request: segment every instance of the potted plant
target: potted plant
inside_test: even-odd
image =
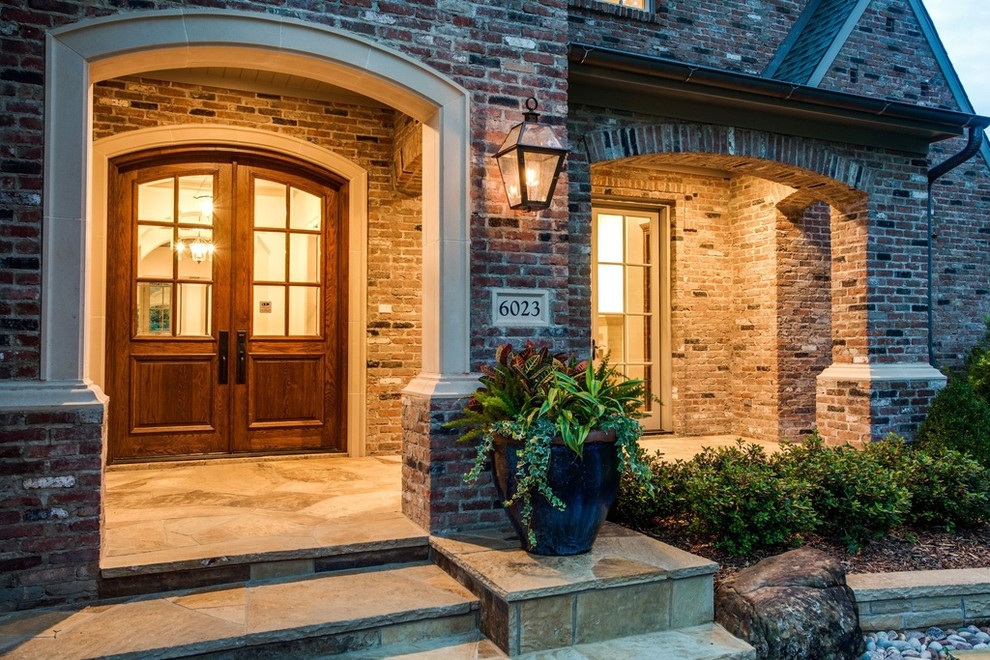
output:
[[[490,458],[495,485],[525,549],[536,554],[567,555],[588,552],[617,494],[620,472],[629,471],[646,489],[651,489],[650,467],[641,460],[637,442],[643,432],[638,420],[646,393],[643,381],[626,379],[605,359],[595,363],[560,354],[528,342],[520,352],[505,344],[497,348],[495,364],[482,366],[481,384],[466,405],[463,416],[449,425],[466,429],[460,440],[479,440],[478,451],[472,470],[464,477],[469,481],[477,480]]]

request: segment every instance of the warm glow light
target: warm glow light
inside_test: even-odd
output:
[[[199,263],[203,262],[206,258],[214,253],[215,249],[214,243],[203,241],[198,235],[195,240],[189,244],[190,255],[194,262]]]
[[[213,213],[213,197],[210,195],[203,195],[196,197],[198,204],[200,213],[205,220],[211,217]]]
[[[537,172],[535,168],[529,167],[525,170],[526,182],[527,187],[535,187],[539,185],[539,177]]]

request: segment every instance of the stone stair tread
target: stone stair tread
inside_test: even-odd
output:
[[[66,660],[109,656],[121,658],[178,657],[312,638],[452,617],[471,615],[477,608],[477,599],[435,565],[424,563],[282,581],[248,583],[209,589],[191,590],[96,603],[86,606],[22,612],[0,617],[0,655],[12,658],[58,658]]]
[[[627,637],[612,640],[533,652],[516,656],[517,660],[615,660],[619,658],[668,658],[680,660],[756,660],[756,651],[746,643],[734,637],[717,624],[706,624],[699,626]],[[341,660],[477,660],[509,658],[492,642],[477,633],[423,641],[415,644],[396,645],[338,655]]]

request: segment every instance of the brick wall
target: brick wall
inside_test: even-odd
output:
[[[97,595],[99,575],[103,406],[51,411],[1,412],[0,418],[0,529],[0,612],[54,604],[68,600],[92,598]]]
[[[409,119],[390,109],[348,103],[321,101],[140,78],[105,80],[95,86],[93,134],[96,139],[144,127],[195,123],[249,126],[302,138],[345,157],[368,170],[369,183],[367,276],[368,318],[367,349],[367,449],[369,453],[398,453],[401,443],[401,415],[399,393],[420,370],[421,340],[420,308],[421,304],[422,219],[421,199],[396,190],[394,172],[396,126],[407,128]]]
[[[657,0],[655,14],[590,0],[571,0],[570,35],[571,41],[652,55],[734,71],[758,74],[765,68],[806,4],[805,0],[722,0],[710,3],[687,0]]]
[[[817,203],[789,216],[782,213],[777,216],[777,288],[778,318],[777,322],[779,437],[794,440],[802,438],[812,430],[816,414],[816,378],[831,362],[831,262],[830,207],[823,203]]]

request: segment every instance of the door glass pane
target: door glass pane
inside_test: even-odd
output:
[[[254,269],[253,280],[259,281],[284,282],[286,274],[285,270],[286,248],[286,234],[279,232],[267,232],[255,231],[254,236]]]
[[[174,182],[173,178],[169,178],[145,183],[138,186],[138,220],[149,222],[172,222],[173,216],[174,188]]]
[[[632,264],[650,264],[649,250],[650,246],[650,217],[626,216],[626,262]]]
[[[322,221],[322,209],[321,198],[304,191],[291,187],[290,208],[290,228],[295,229],[320,230]]]
[[[621,263],[623,259],[623,217],[619,215],[599,214],[597,225],[598,232],[597,257],[599,262]]]
[[[651,361],[651,356],[649,336],[649,316],[628,316],[626,320],[626,350],[625,363],[645,363]]]
[[[254,179],[254,223],[255,227],[276,228],[286,228],[286,185],[262,179]]]
[[[137,277],[142,278],[172,278],[173,272],[173,255],[172,246],[173,232],[172,227],[166,227],[138,224],[137,229]]]
[[[290,260],[289,264],[290,274],[290,281],[298,283],[319,283],[319,271],[320,255],[319,242],[320,236],[312,234],[290,233]]]
[[[179,222],[185,224],[212,225],[214,200],[214,177],[210,174],[179,177],[178,203],[179,213]]]
[[[255,285],[253,289],[253,335],[285,336],[285,286]]]
[[[621,314],[623,310],[624,289],[623,282],[623,265],[605,265],[599,264],[598,269],[598,279],[597,286],[598,312],[604,314],[617,313]]]
[[[626,313],[645,313],[650,311],[649,269],[641,266],[626,266]]]
[[[206,336],[211,334],[211,297],[212,289],[210,284],[195,284],[183,283],[178,285],[178,312],[177,335],[184,336]]]
[[[600,315],[598,319],[596,343],[603,348],[612,363],[620,367],[624,361],[624,330],[623,317],[619,315]]]
[[[192,279],[211,280],[214,249],[212,229],[202,229],[180,228],[178,231],[180,246],[176,251],[178,256],[178,277],[182,279]]]
[[[320,287],[309,287],[291,286],[289,290],[290,299],[289,304],[289,335],[296,336],[300,335],[315,336],[320,334],[318,324],[320,307],[319,300]]]
[[[171,335],[172,321],[172,282],[138,282],[137,287],[137,335]]]

